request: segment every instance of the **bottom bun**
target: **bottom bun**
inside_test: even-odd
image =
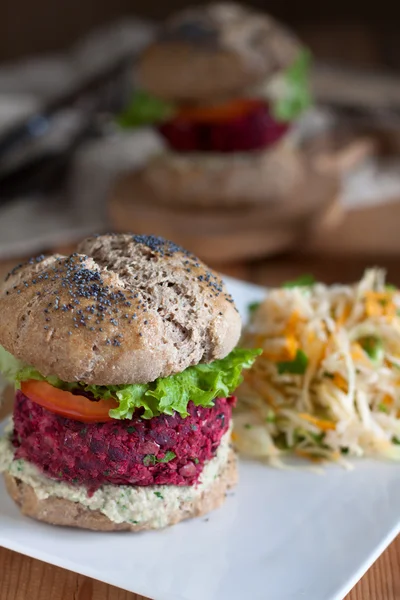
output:
[[[250,152],[238,154],[178,153],[167,152],[157,156],[147,162],[142,168],[123,175],[117,184],[110,202],[111,213],[116,199],[124,198],[126,202],[157,206],[161,205],[191,209],[226,209],[226,207],[257,207],[275,203],[290,197],[304,181],[306,176],[306,163],[301,151],[288,142],[281,142],[264,151]]]
[[[157,528],[154,524],[145,522],[138,524],[113,522],[104,514],[98,510],[93,510],[78,502],[52,496],[42,499],[38,498],[33,487],[7,472],[4,477],[8,492],[23,514],[32,518],[55,525],[69,526],[100,531],[139,531]],[[203,515],[217,508],[223,504],[227,490],[235,485],[237,481],[237,469],[235,453],[230,449],[227,460],[222,466],[214,481],[191,500],[185,500],[183,492],[179,508],[173,507],[167,516],[167,520],[162,526],[169,526],[186,519]],[[181,490],[187,491],[187,487]]]

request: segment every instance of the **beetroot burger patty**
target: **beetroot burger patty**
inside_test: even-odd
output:
[[[105,483],[142,486],[158,484],[181,485],[192,485],[197,481],[205,462],[213,458],[224,433],[228,430],[234,398],[217,398],[213,408],[196,407],[191,401],[188,406],[189,417],[183,418],[176,414],[172,416],[163,415],[146,420],[137,416],[130,420],[115,420],[104,423],[84,423],[59,416],[32,402],[18,390],[16,397],[14,412],[14,444],[16,448],[16,457],[32,462],[50,477],[73,483],[83,483],[93,490]]]
[[[280,122],[273,118],[268,106],[261,102],[254,106],[248,114],[239,115],[234,118],[220,122],[193,122],[178,117],[159,126],[159,130],[172,149],[179,152],[214,152],[229,153],[261,150],[277,142],[282,136],[288,132],[289,127],[287,123]]]

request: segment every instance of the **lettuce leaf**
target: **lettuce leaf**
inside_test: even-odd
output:
[[[0,370],[9,382],[15,382],[18,388],[21,381],[32,379],[46,381],[55,387],[68,391],[79,390],[92,394],[96,399],[115,399],[120,403],[117,408],[110,410],[110,416],[115,419],[131,419],[136,409],[143,409],[142,417],[148,419],[161,414],[171,415],[176,411],[183,417],[188,416],[187,407],[190,400],[196,405],[207,407],[213,406],[213,400],[218,397],[224,397],[232,394],[242,380],[241,371],[246,368],[250,368],[261,350],[235,348],[226,358],[207,364],[200,364],[188,368],[182,372],[165,378],[159,378],[147,384],[136,384],[105,386],[88,385],[82,382],[67,383],[54,376],[44,377],[35,368],[23,364],[0,346]]]
[[[298,349],[295,357],[292,361],[288,361],[278,362],[277,365],[278,373],[282,374],[286,373],[303,375],[306,372],[309,360],[307,356],[302,349]]]
[[[253,315],[257,310],[261,304],[260,300],[256,302],[253,302],[248,305],[247,308],[248,311],[250,315]]]
[[[7,382],[12,383],[17,380],[17,376],[20,371],[24,368],[24,363],[23,363],[17,359],[11,354],[5,350],[1,345],[0,348],[0,371],[3,377]]]
[[[119,126],[126,129],[159,123],[163,122],[169,119],[173,116],[175,109],[173,105],[142,90],[138,90],[133,95],[129,103],[122,113],[117,118],[117,122]]]
[[[288,122],[293,120],[300,116],[312,103],[309,80],[309,74],[311,62],[311,54],[308,50],[303,49],[296,60],[291,67],[289,67],[283,76],[283,84],[284,92],[280,98],[276,99],[273,105],[273,113],[275,118],[280,121]]]
[[[316,281],[313,275],[309,274],[300,275],[297,279],[283,283],[282,287],[287,289],[299,287],[309,287],[313,286],[316,282]]]
[[[46,381],[55,387],[66,389],[63,385],[76,385],[74,384],[65,384],[57,376],[51,376],[45,377],[39,373],[37,369],[28,365],[17,359],[0,345],[0,372],[5,380],[10,383],[15,383],[18,388],[21,381],[33,380]]]

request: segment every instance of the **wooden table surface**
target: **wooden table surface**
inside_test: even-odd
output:
[[[113,587],[88,578],[44,563],[0,547],[0,600],[146,600],[139,596]],[[388,281],[400,286],[400,271],[397,258],[378,257],[368,258],[311,258],[294,256],[253,263],[231,266],[219,266],[225,273],[261,284],[275,285],[304,273],[312,273],[318,278],[329,283],[336,281],[350,282],[358,279],[366,266],[380,264],[388,269]],[[400,535],[382,555],[350,593],[345,600],[400,600]],[[10,263],[0,264],[0,271],[8,270]],[[6,411],[0,411],[0,419]]]

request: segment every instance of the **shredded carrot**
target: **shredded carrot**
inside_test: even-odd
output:
[[[256,337],[255,335],[255,346],[258,347],[262,347],[263,344],[265,340],[265,336],[261,335],[257,335]]]
[[[232,441],[237,441],[238,437],[236,433],[234,432],[232,432],[231,437]]]
[[[316,337],[314,332],[312,331],[308,333],[308,344],[306,350],[306,352],[315,363],[318,367],[326,355],[327,343],[320,340]]]
[[[385,405],[387,406],[391,406],[393,403],[394,402],[393,397],[388,394],[385,394],[383,397],[381,402]]]
[[[268,345],[264,343],[264,350],[262,356],[269,360],[274,362],[283,361],[289,361],[294,359],[296,355],[299,345],[296,339],[293,335],[289,335],[282,339],[282,345],[274,347],[271,340],[270,348],[266,347]]]
[[[368,357],[363,349],[359,343],[355,342],[351,344],[351,356],[353,360],[357,362],[361,362],[367,365],[370,365],[370,361]]]
[[[396,312],[396,308],[392,300],[393,293],[387,292],[379,292],[367,291],[365,295],[366,300],[365,303],[365,311],[367,316],[371,317],[384,316],[391,317],[395,316]]]
[[[288,335],[285,339],[285,344],[286,356],[282,359],[285,360],[292,360],[295,358],[299,345],[296,339],[293,335]]]
[[[333,430],[335,430],[336,426],[334,422],[324,419],[320,419],[311,415],[307,413],[299,413],[299,417],[315,425],[324,431]]]
[[[336,386],[344,392],[347,393],[348,391],[348,385],[345,379],[338,373],[334,373],[333,381]]]
[[[349,317],[351,313],[351,305],[348,303],[346,303],[341,315],[337,317],[335,321],[336,321],[337,326],[340,327],[346,322]]]
[[[290,315],[283,332],[283,335],[293,335],[296,333],[298,324],[302,321],[302,317],[300,316],[299,312],[295,310]]]
[[[315,332],[311,330],[307,332],[307,341],[309,344],[313,344],[314,341],[315,343],[316,337]]]
[[[304,450],[299,449],[295,449],[295,454],[302,458],[305,458],[315,463],[320,463],[324,461],[324,459],[323,458],[312,454]]]

